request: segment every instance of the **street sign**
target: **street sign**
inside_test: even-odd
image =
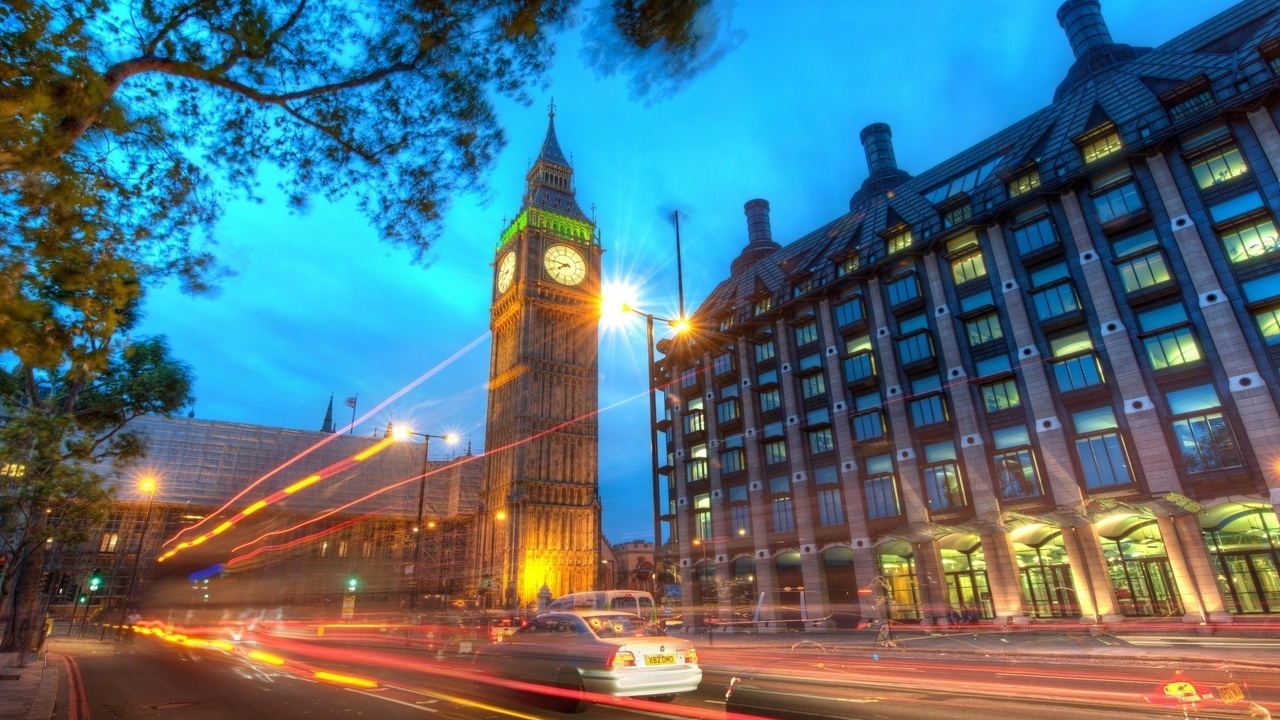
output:
[[[341,618],[348,621],[354,617],[355,601],[356,600],[355,595],[345,595],[343,599]]]

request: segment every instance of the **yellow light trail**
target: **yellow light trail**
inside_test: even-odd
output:
[[[379,686],[379,683],[369,680],[361,678],[322,671],[317,671],[312,674],[318,679],[336,683],[365,688],[375,688]]]
[[[269,664],[278,666],[282,666],[286,663],[283,658],[258,650],[251,650],[246,654],[251,658]]]

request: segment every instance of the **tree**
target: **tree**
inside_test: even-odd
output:
[[[101,367],[64,361],[43,366],[20,360],[0,366],[0,403],[8,417],[0,429],[0,459],[8,477],[0,492],[0,551],[14,558],[0,588],[0,606],[9,609],[1,650],[25,653],[39,624],[39,591],[47,540],[72,544],[83,542],[87,531],[106,517],[112,490],[92,467],[111,463],[120,468],[144,455],[144,444],[138,434],[127,429],[128,421],[145,414],[169,414],[191,403],[191,369],[172,358],[163,338],[149,338],[122,345],[117,343],[101,356]],[[33,357],[40,357],[45,348],[31,348]],[[95,353],[75,352],[82,359]],[[85,343],[93,347],[101,338]]]
[[[528,89],[542,81],[554,55],[554,35],[573,23],[574,0],[12,0],[0,23],[0,201],[11,207],[48,206],[51,199],[98,209],[98,222],[151,268],[178,275],[199,288],[211,259],[200,243],[227,192],[253,192],[259,166],[271,163],[286,172],[283,186],[294,206],[302,208],[314,194],[331,199],[353,197],[389,242],[413,248],[421,261],[451,195],[477,189],[505,140],[493,107],[494,95],[529,101]],[[638,91],[674,87],[709,65],[731,44],[720,40],[723,20],[711,11],[712,0],[611,0],[593,15],[585,55],[602,73],[631,72]]]

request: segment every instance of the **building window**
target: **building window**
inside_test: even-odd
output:
[[[810,343],[817,342],[818,338],[818,333],[817,322],[810,317],[806,322],[794,328],[795,343],[797,347],[803,346]]]
[[[1180,302],[1137,314],[1139,326],[1143,333],[1160,332],[1144,335],[1143,342],[1149,363],[1153,370],[1161,370],[1201,360],[1202,355],[1194,334],[1187,324],[1189,322],[1185,309]]]
[[[842,502],[839,488],[827,488],[818,491],[817,496],[819,515],[819,524],[823,527],[842,525],[844,521]]]
[[[1136,234],[1113,241],[1112,248],[1117,260],[1117,267],[1125,292],[1131,293],[1168,282],[1172,277],[1163,253],[1159,249],[1159,242],[1154,230],[1149,228]]]
[[[362,543],[361,555],[362,553],[362,558],[368,559],[373,557],[373,543],[366,541]]]
[[[1104,382],[1099,360],[1094,352],[1094,347],[1087,330],[1050,340],[1050,344],[1054,360],[1052,364],[1060,393],[1098,385]]]
[[[764,296],[756,299],[753,307],[754,315],[760,315],[769,312],[772,308],[772,300],[771,296]]]
[[[917,362],[933,358],[934,354],[931,335],[928,331],[921,331],[897,341],[897,347],[901,364],[905,366]]]
[[[1280,242],[1275,225],[1270,218],[1258,218],[1220,232],[1220,237],[1229,260],[1234,264],[1265,256],[1280,250]]]
[[[774,358],[776,354],[776,349],[774,341],[771,337],[769,340],[755,344],[755,360],[757,363],[769,360]]]
[[[967,295],[960,298],[959,305],[961,314],[967,314],[983,308],[994,308],[995,305],[993,293],[989,290],[984,291],[971,295]]]
[[[1198,186],[1202,189],[1207,189],[1248,173],[1248,168],[1237,145],[1232,144],[1228,146],[1217,148],[1190,161],[1190,168]]]
[[[958,285],[987,276],[987,271],[982,253],[978,250],[968,255],[952,260],[951,265],[954,283]]]
[[[1020,255],[1026,255],[1059,243],[1051,218],[1046,214],[1031,222],[1012,230]]]
[[[698,381],[698,375],[697,368],[687,368],[681,371],[680,378],[681,387],[682,389],[691,387],[696,385]]]
[[[108,553],[115,552],[119,539],[119,533],[104,533],[101,538],[99,552]]]
[[[1003,154],[984,160],[981,165],[971,168],[924,193],[929,202],[935,206],[940,204],[949,197],[958,193],[968,193],[986,180],[986,179],[1003,158]]]
[[[1169,105],[1168,110],[1171,120],[1176,122],[1212,106],[1215,101],[1211,90],[1206,89]]]
[[[1008,184],[1008,190],[1010,197],[1016,197],[1032,190],[1040,186],[1040,177],[1037,169],[1032,169],[1031,171],[1016,178]]]
[[[1257,312],[1253,315],[1263,339],[1266,344],[1271,346],[1280,345],[1280,307],[1273,307]]]
[[[966,504],[964,491],[953,442],[947,441],[926,446],[925,451],[925,458],[927,465],[922,469],[930,510],[941,511],[962,507]]]
[[[348,542],[344,540],[339,542],[338,551],[338,557],[343,558],[347,557],[348,551]]]
[[[881,406],[881,398],[879,393],[872,393],[858,397],[854,401],[855,414],[851,416],[851,421],[854,439],[859,442],[870,442],[883,439],[886,435],[886,422]]]
[[[907,273],[889,281],[886,289],[890,306],[898,306],[921,297],[921,289],[916,273]]]
[[[912,381],[912,388],[913,398],[908,404],[913,426],[919,428],[948,421],[947,409],[941,391],[940,379],[935,375],[916,379]]]
[[[950,228],[960,224],[972,217],[972,208],[971,203],[964,203],[946,212],[943,217],[943,228]]]
[[[763,413],[781,408],[781,396],[778,388],[776,386],[769,389],[759,392],[759,401],[760,411]]]
[[[1243,460],[1230,426],[1221,412],[1221,404],[1213,385],[1207,384],[1168,393],[1167,399],[1173,420],[1173,428],[1182,457],[1184,468],[1188,474],[1243,467]]]
[[[815,288],[817,284],[814,278],[810,277],[794,284],[792,288],[792,297],[797,298],[802,296]]]
[[[732,397],[719,402],[716,409],[717,415],[717,423],[723,424],[735,421],[741,418],[741,411],[740,400],[736,397]]]
[[[1037,317],[1041,322],[1081,311],[1079,300],[1074,287],[1070,280],[1069,272],[1065,263],[1058,263],[1030,272],[1031,285],[1036,289],[1032,294],[1033,303],[1036,309]]]
[[[830,415],[828,410],[824,407],[809,412],[806,417],[806,435],[810,453],[817,454],[834,451],[835,446],[832,431],[830,425]]]
[[[867,515],[870,520],[900,516],[900,507],[891,456],[886,454],[865,459],[865,470],[867,475],[863,483]]]
[[[837,327],[845,327],[865,320],[865,312],[863,302],[861,297],[853,297],[835,306],[834,313]]]
[[[800,377],[800,382],[801,396],[806,400],[818,397],[825,397],[826,392],[825,375],[820,370]]]
[[[1131,484],[1132,477],[1124,443],[1120,435],[1113,411],[1109,406],[1080,412],[1072,415],[1076,436],[1074,440],[1078,459],[1081,465],[1085,487],[1089,490]]]
[[[889,237],[887,241],[887,250],[888,254],[893,254],[908,249],[913,243],[913,237],[910,228]]]
[[[987,412],[994,412],[1020,406],[1020,398],[1015,378],[1008,377],[980,385],[983,398],[984,406]]]
[[[1099,222],[1104,224],[1112,220],[1125,216],[1143,209],[1144,205],[1135,182],[1131,179],[1123,184],[1109,188],[1092,197],[1099,217]]]
[[[689,400],[686,409],[683,421],[683,429],[686,434],[705,432],[704,400],[700,397],[694,397]]]
[[[876,373],[873,354],[870,350],[864,350],[844,359],[843,368],[847,383],[852,383],[875,377]]]
[[[992,457],[1001,499],[1012,500],[1037,497],[1042,493],[1028,431],[1025,425],[1000,429],[992,432],[995,447],[998,451]]]
[[[974,319],[965,321],[964,323],[970,347],[976,346],[1002,338],[1003,333],[997,312],[991,312]]]
[[[735,505],[730,507],[730,520],[733,532],[735,537],[746,537],[751,535],[750,508],[746,503],[741,505]]]
[[[855,254],[836,263],[836,277],[842,277],[853,272],[859,267],[860,261],[859,255]]]
[[[729,351],[716,356],[713,360],[713,375],[720,376],[735,370],[735,352]]]
[[[711,538],[713,534],[712,530],[710,498],[708,494],[697,494],[694,499],[694,508],[695,514],[694,523],[695,537],[700,540],[705,542]]]
[[[785,462],[787,458],[786,439],[767,440],[764,444],[764,454],[766,464],[771,465]]]
[[[1207,209],[1213,223],[1222,223],[1237,218],[1243,217],[1249,219],[1256,217],[1255,212],[1264,209],[1264,203],[1260,194],[1256,190],[1236,195],[1209,205]],[[1246,221],[1241,219],[1241,223]]]
[[[1080,150],[1085,164],[1091,164],[1107,157],[1122,149],[1122,145],[1119,132],[1108,122],[1105,127],[1079,143]]]
[[[745,469],[745,462],[742,435],[736,434],[725,439],[720,448],[720,461],[722,474],[738,472]]]
[[[794,530],[794,515],[790,493],[790,482],[786,476],[769,479],[769,491],[772,496],[771,502],[773,525],[774,532],[786,532]]]

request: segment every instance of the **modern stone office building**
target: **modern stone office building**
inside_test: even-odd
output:
[[[843,215],[784,247],[771,238],[767,201],[746,203],[749,242],[694,318],[710,332],[661,344],[666,417],[657,423],[664,506],[686,612],[761,600],[771,619],[883,617],[935,622],[965,608],[987,619],[1080,618],[1090,621],[1167,615],[1193,622],[1280,613],[1280,377],[1280,244],[1275,223],[1280,207],[1280,15],[1273,1],[1248,0],[1154,49],[1114,43],[1097,0],[1068,0],[1057,15],[1077,58],[1048,106],[931,169],[897,168],[889,126],[874,123],[862,131],[869,173]]]
[[[339,614],[344,596],[355,594],[359,610],[408,610],[416,594],[418,608],[425,610],[476,597],[477,587],[471,568],[471,545],[483,460],[462,448],[433,444],[428,460],[423,443],[365,436],[300,431],[240,423],[183,418],[142,417],[129,425],[148,439],[148,457],[120,473],[102,467],[118,488],[110,517],[83,545],[53,547],[47,566],[50,610],[60,617],[105,609],[142,608],[149,614],[207,608],[284,608],[293,614]],[[248,516],[197,545],[192,541],[247,512]],[[102,587],[90,596],[86,581],[96,567]],[[288,496],[252,511],[250,507],[278,493]],[[423,510],[421,533],[415,533],[420,492]],[[194,545],[156,562],[183,542]],[[144,478],[155,482],[154,497],[143,489]]]

